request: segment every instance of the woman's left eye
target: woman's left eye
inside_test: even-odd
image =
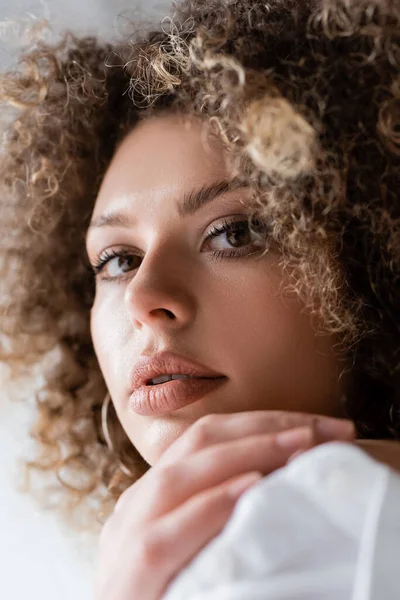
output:
[[[224,255],[229,256],[244,254],[243,249],[250,250],[261,247],[266,238],[265,233],[265,228],[261,222],[257,219],[247,219],[238,221],[225,221],[220,225],[213,227],[206,237],[205,243],[206,249],[214,249],[216,254],[220,256]]]

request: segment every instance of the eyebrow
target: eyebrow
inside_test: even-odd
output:
[[[222,194],[242,188],[249,187],[235,176],[232,180],[224,180],[207,185],[203,185],[201,188],[192,190],[186,193],[178,204],[178,214],[181,218],[195,214],[196,212]],[[132,218],[126,212],[109,212],[93,219],[89,225],[89,229],[97,228],[106,226],[113,227],[128,227],[132,225]]]

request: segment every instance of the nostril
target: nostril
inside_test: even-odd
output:
[[[164,312],[165,312],[169,319],[175,319],[175,316],[173,312],[167,309],[160,309]]]
[[[163,308],[159,308],[151,310],[151,314],[154,315],[160,316],[160,313],[165,313],[169,319],[175,319],[175,316],[173,312],[167,309]]]

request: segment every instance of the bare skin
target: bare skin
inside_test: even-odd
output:
[[[130,224],[89,228],[87,239],[88,256],[93,264],[106,252],[129,252],[123,259],[111,258],[98,275],[96,295],[91,315],[92,337],[101,368],[120,421],[133,444],[150,465],[154,465],[172,442],[200,417],[212,413],[228,413],[249,410],[281,410],[341,416],[340,398],[343,391],[339,376],[343,367],[334,351],[335,340],[330,335],[316,335],[315,325],[297,296],[283,292],[287,279],[279,265],[279,254],[274,250],[260,258],[255,238],[248,238],[234,248],[227,232],[208,239],[210,230],[226,221],[243,222],[249,211],[246,201],[251,193],[248,187],[224,193],[192,215],[181,217],[177,207],[185,193],[232,177],[222,146],[215,138],[205,138],[199,122],[191,122],[189,128],[177,117],[163,116],[139,124],[126,138],[118,150],[104,178],[93,213],[92,222],[107,214],[122,211],[131,219]],[[141,354],[152,354],[162,350],[168,350],[197,361],[226,376],[225,384],[194,403],[167,414],[148,416],[135,414],[129,407],[130,371]],[[216,257],[218,251],[225,255]]]
[[[87,239],[88,256],[94,265],[102,255],[124,251],[128,256],[110,258],[97,275],[96,299],[91,314],[92,337],[99,362],[121,424],[134,445],[152,468],[122,495],[101,536],[96,581],[95,600],[160,599],[170,580],[225,526],[240,495],[261,477],[284,465],[293,455],[330,440],[355,441],[354,425],[340,417],[343,382],[340,377],[343,364],[335,353],[335,340],[329,335],[317,335],[313,321],[296,296],[281,292],[286,282],[276,252],[270,252],[258,260],[254,238],[234,249],[226,232],[210,239],[209,231],[225,221],[241,221],[247,215],[248,188],[229,191],[190,216],[179,217],[178,205],[184,194],[220,180],[229,180],[232,174],[221,145],[214,139],[205,140],[198,122],[187,128],[181,119],[169,116],[141,123],[122,143],[105,175],[93,213],[93,220],[113,212],[125,212],[130,224],[89,228]],[[146,416],[135,414],[129,407],[129,372],[142,353],[151,354],[168,350],[200,362],[227,376],[226,384],[184,408],[160,415]],[[384,460],[391,453],[387,446],[364,444],[364,448]],[[236,251],[235,261],[223,254],[216,258],[215,252]]]
[[[330,441],[354,442],[354,426],[348,420],[281,411],[252,411],[233,414],[209,415],[200,419],[169,447],[158,463],[120,497],[114,512],[105,525],[101,534],[95,585],[95,600],[130,600],[137,597],[147,600],[160,600],[171,581],[209,541],[223,529],[241,495],[262,477],[285,465],[293,456],[302,453],[319,444]],[[362,448],[380,460],[397,468],[400,464],[399,444],[377,440],[364,440],[359,442]]]
[[[172,579],[226,524],[239,497],[261,477],[284,465],[294,453],[303,452],[319,443],[334,439],[349,441],[354,440],[354,429],[349,421],[309,415],[279,412],[254,411],[228,415],[209,415],[200,419],[169,447],[159,462],[121,496],[113,514],[104,527],[100,542],[100,551],[96,574],[95,600],[130,600],[137,597],[147,600],[159,600]],[[280,434],[272,433],[283,429]]]

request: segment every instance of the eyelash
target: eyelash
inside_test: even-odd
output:
[[[121,258],[127,256],[132,256],[132,252],[123,250],[113,250],[106,250],[99,256],[95,264],[91,265],[91,269],[94,275],[95,276],[99,275],[109,261],[114,258]],[[213,227],[205,239],[205,242],[226,233],[235,231],[235,229],[240,230],[240,226],[245,225],[249,226],[249,220],[233,221],[225,221],[220,225]],[[238,258],[249,253],[245,250],[237,249],[228,250],[217,250],[212,253],[215,260],[220,260],[224,258]],[[124,275],[108,278],[102,278],[102,281],[114,281],[124,279]],[[127,275],[131,272],[130,270]]]

